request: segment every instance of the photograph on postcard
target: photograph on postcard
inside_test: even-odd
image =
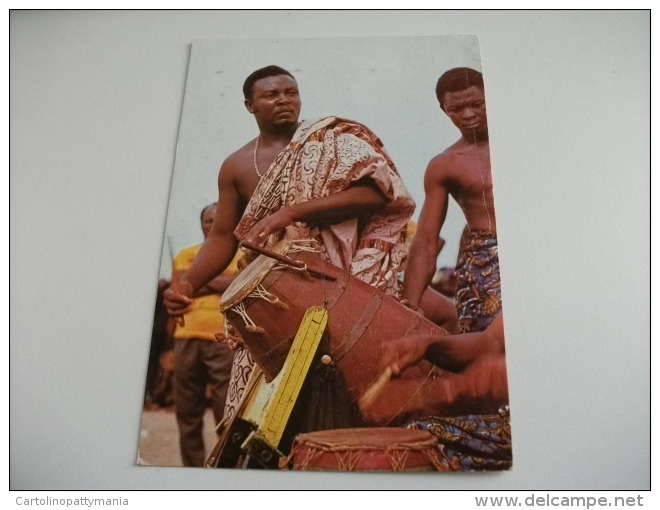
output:
[[[435,37],[224,40],[192,42],[165,231],[138,450],[138,465],[220,468],[351,471],[497,471],[511,469],[512,453],[497,236],[486,105],[491,99],[483,76],[478,38],[470,35]]]

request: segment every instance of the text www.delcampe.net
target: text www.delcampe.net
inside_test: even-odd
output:
[[[610,497],[602,496],[598,497],[588,496],[553,496],[549,494],[539,495],[531,495],[526,497],[508,496],[497,497],[493,496],[475,496],[475,502],[477,507],[571,507],[580,508],[609,507],[643,507],[643,496],[639,495],[635,496],[614,496]]]

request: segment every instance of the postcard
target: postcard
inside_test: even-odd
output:
[[[436,37],[204,40],[192,42],[166,225],[137,459],[141,465],[218,468],[347,471],[500,471],[512,468],[512,450],[493,179],[487,115],[488,89],[476,35]]]

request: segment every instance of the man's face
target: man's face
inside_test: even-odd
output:
[[[205,209],[202,214],[201,225],[205,240],[206,239],[211,229],[216,212],[217,205],[213,205]]]
[[[475,86],[473,86],[461,91],[445,93],[443,109],[457,128],[460,130],[463,135],[478,135],[487,133],[487,118],[484,93],[482,89]]]
[[[297,123],[300,112],[301,104],[296,80],[287,75],[278,75],[260,79],[254,83],[252,91],[252,98],[245,101],[246,108],[252,113],[259,124],[265,123],[277,126]]]

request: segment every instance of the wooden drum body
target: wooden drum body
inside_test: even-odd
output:
[[[322,258],[318,252],[296,251],[296,245],[291,241],[282,241],[273,250],[306,264],[308,271],[298,270],[262,254],[242,272],[223,295],[221,306],[229,323],[239,331],[248,349],[268,380],[272,380],[281,369],[305,311],[312,306],[322,306],[328,310],[328,343],[326,352],[342,373],[351,396],[356,402],[379,376],[382,342],[412,334],[448,334],[444,330],[390,296],[351,276]],[[438,414],[442,405],[444,372],[425,360],[404,370],[399,378],[390,380],[373,404],[367,423],[376,426],[396,425],[413,416]]]
[[[436,438],[426,431],[395,428],[363,428],[359,429],[343,429],[327,430],[297,435],[291,453],[282,463],[282,467],[290,464],[294,470],[376,471],[449,471],[448,463],[443,463]]]

